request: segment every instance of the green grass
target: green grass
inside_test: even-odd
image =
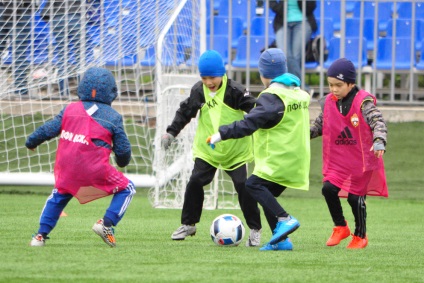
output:
[[[27,195],[11,194],[0,194],[3,245],[1,249],[0,282],[182,282],[423,282],[423,263],[422,230],[423,200],[397,200],[368,198],[368,226],[369,246],[363,250],[352,251],[345,248],[347,241],[336,247],[326,247],[325,242],[331,232],[331,222],[324,201],[316,198],[279,198],[285,207],[298,218],[302,226],[291,237],[295,249],[290,252],[261,252],[256,248],[248,248],[244,246],[226,248],[215,246],[209,237],[209,226],[214,217],[225,212],[241,215],[237,210],[204,211],[196,236],[177,242],[171,240],[170,235],[179,225],[180,210],[152,209],[146,198],[145,191],[141,191],[134,199],[125,217],[116,230],[118,248],[112,249],[105,245],[101,239],[91,231],[91,227],[107,206],[110,199],[106,198],[84,205],[72,200],[65,210],[68,216],[61,218],[56,228],[51,234],[46,246],[42,248],[28,246],[32,231],[36,231],[39,213],[45,201],[45,196],[40,194]],[[271,234],[264,221],[263,243],[270,238]],[[346,213],[348,222],[353,223],[352,214]],[[345,211],[349,213],[349,207],[343,202]]]
[[[62,217],[43,248],[28,247],[32,232],[37,231],[39,214],[51,189],[42,187],[0,187],[0,218],[2,226],[2,245],[0,249],[0,282],[253,282],[424,282],[424,257],[423,238],[424,196],[422,150],[419,144],[424,138],[423,123],[418,123],[389,124],[389,139],[385,161],[390,195],[388,199],[373,197],[367,198],[368,216],[367,222],[369,245],[365,250],[346,250],[347,240],[335,247],[326,247],[325,243],[331,232],[332,224],[325,202],[320,194],[321,166],[320,139],[312,141],[311,185],[309,192],[286,191],[279,200],[287,210],[300,220],[301,227],[290,236],[294,244],[294,250],[282,252],[261,252],[256,248],[248,248],[244,246],[226,248],[215,246],[209,237],[209,225],[217,215],[228,212],[241,216],[240,210],[204,210],[196,236],[177,242],[171,240],[170,235],[179,226],[181,210],[177,209],[153,209],[147,199],[147,190],[139,189],[124,218],[116,230],[117,248],[111,249],[96,235],[91,231],[91,226],[102,216],[110,201],[109,197],[82,206],[73,199],[66,208],[67,217]],[[351,227],[354,222],[347,201],[342,200],[345,215]],[[263,244],[272,236],[263,217]]]

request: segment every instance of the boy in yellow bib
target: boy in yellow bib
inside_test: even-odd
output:
[[[296,189],[309,190],[310,145],[309,136],[309,112],[308,108],[310,99],[309,94],[300,89],[300,79],[291,74],[287,73],[286,57],[281,49],[272,48],[263,52],[259,61],[259,70],[262,82],[267,88],[259,94],[255,107],[241,120],[219,127],[219,131],[206,140],[216,151],[221,145],[220,141],[226,142],[248,136],[253,135],[255,169],[246,182],[246,189],[262,206],[269,225],[273,233],[271,240],[259,250],[293,250],[293,245],[287,236],[296,230],[300,225],[297,219],[287,213],[276,199],[287,187]]]
[[[200,111],[196,133],[193,146],[194,168],[186,188],[181,218],[181,226],[170,236],[174,240],[183,240],[188,236],[193,236],[196,232],[196,225],[200,220],[204,198],[204,186],[211,183],[218,168],[223,169],[231,177],[238,196],[239,203],[247,224],[250,229],[250,233],[246,246],[260,246],[261,226],[260,212],[257,203],[245,190],[245,183],[247,176],[247,170],[246,163],[253,160],[251,137],[226,142],[218,149],[214,151],[204,142],[210,133],[217,131],[220,126],[242,119],[244,114],[252,109],[255,103],[255,98],[246,91],[243,86],[227,78],[223,60],[220,54],[213,50],[209,50],[202,54],[199,60],[199,68],[201,80],[192,87],[189,97],[181,103],[171,124],[167,128],[167,133],[162,136],[162,145],[166,150],[178,134]]]

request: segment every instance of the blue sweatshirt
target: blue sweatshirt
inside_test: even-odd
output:
[[[111,104],[117,95],[117,89],[115,81],[107,69],[99,68],[92,68],[87,71],[78,88],[78,95],[82,102],[86,110],[95,105],[99,108],[91,117],[112,134],[112,150],[115,155],[115,159],[119,167],[124,167],[129,164],[131,157],[131,145],[125,132],[122,117],[118,112],[111,107]],[[62,119],[66,106],[60,113],[51,120],[41,126],[29,136],[25,144],[27,148],[34,149],[43,142],[58,136],[61,132]],[[99,140],[93,140],[96,145],[110,148],[110,146],[104,142]],[[93,89],[96,89],[96,94],[94,98],[92,96]]]

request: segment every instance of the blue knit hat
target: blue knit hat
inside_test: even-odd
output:
[[[83,101],[96,101],[105,103],[109,105],[114,101],[117,96],[117,87],[115,79],[112,73],[108,70],[104,68],[92,67],[87,70],[84,75],[78,86],[78,97]]]
[[[350,83],[355,83],[356,81],[356,70],[354,64],[349,60],[345,58],[340,58],[333,62],[330,66],[327,71],[327,76],[329,77],[333,77],[345,82]]]
[[[223,77],[226,72],[222,57],[221,56],[217,51],[213,50],[206,50],[201,56],[199,60],[198,69],[199,67],[200,76],[203,77],[209,76],[212,77]]]
[[[284,53],[281,49],[275,48],[271,48],[266,50],[262,53],[260,57],[258,66],[260,75],[265,78],[273,79],[287,72],[287,62],[286,57]]]

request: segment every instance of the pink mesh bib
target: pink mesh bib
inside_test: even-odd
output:
[[[357,93],[354,99],[349,113],[345,116],[340,113],[337,108],[336,102],[331,99],[332,94],[328,95],[325,102],[323,128],[323,171],[324,181],[328,181],[342,189],[339,195],[344,197],[351,193],[362,196],[366,195],[381,196],[388,197],[388,191],[384,168],[384,163],[382,158],[376,158],[370,149],[373,144],[373,136],[370,128],[364,119],[361,110],[361,105],[365,97],[371,95],[362,90]]]
[[[126,188],[129,181],[124,175],[109,163],[109,158],[112,150],[102,147],[96,146],[92,141],[93,139],[102,140],[109,144],[112,142],[112,134],[95,121],[92,117],[88,115],[83,106],[82,102],[78,102],[68,105],[64,113],[61,131],[54,170],[55,174],[55,185],[60,193],[69,193],[76,197],[80,203],[86,203],[91,201],[117,192]]]

